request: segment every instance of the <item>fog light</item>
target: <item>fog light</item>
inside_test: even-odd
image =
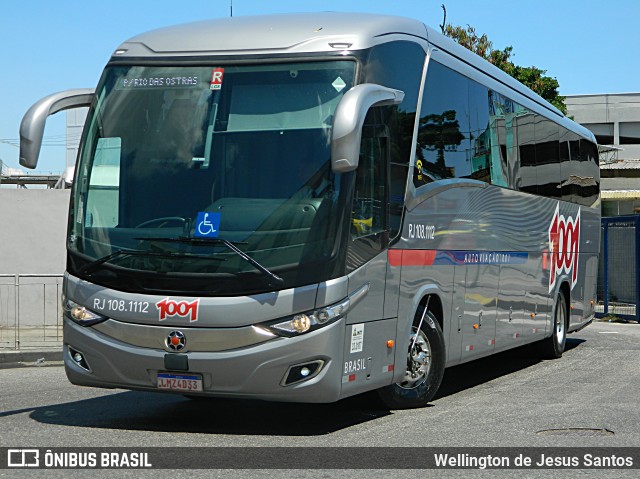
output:
[[[324,364],[324,360],[317,360],[290,367],[285,375],[281,384],[284,386],[295,384],[313,378],[319,374]]]
[[[76,365],[89,372],[92,372],[85,358],[84,354],[70,347],[69,348],[69,353],[70,357]]]

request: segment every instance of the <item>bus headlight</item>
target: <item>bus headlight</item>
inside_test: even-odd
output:
[[[106,320],[106,317],[96,313],[73,301],[66,299],[63,303],[64,314],[73,321],[83,326],[89,326]]]
[[[286,319],[263,324],[262,326],[265,327],[275,334],[288,337],[295,336],[309,332],[332,323],[343,317],[350,305],[350,299],[348,298],[339,303],[312,312],[300,313]]]
[[[291,324],[295,332],[300,333],[308,332],[311,327],[311,319],[308,315],[304,314],[300,314],[295,316],[291,322]]]

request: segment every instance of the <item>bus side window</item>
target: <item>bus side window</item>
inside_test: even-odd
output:
[[[415,168],[413,174],[413,181],[416,189],[426,184],[443,179],[454,178],[468,178],[472,176],[469,101],[469,80],[457,72],[433,60],[430,60],[424,90],[418,130]]]

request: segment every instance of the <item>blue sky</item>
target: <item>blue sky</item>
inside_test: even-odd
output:
[[[561,94],[640,92],[640,65],[635,54],[637,24],[640,19],[640,3],[636,0],[613,0],[608,2],[592,0],[538,0],[534,1],[506,0],[398,0],[391,1],[317,0],[233,0],[234,16],[277,13],[326,11],[357,11],[408,16],[418,19],[435,28],[442,22],[442,2],[447,6],[447,22],[459,25],[471,24],[480,33],[486,33],[497,49],[513,45],[516,64],[541,67],[559,81]],[[5,143],[16,141],[22,116],[32,103],[52,92],[73,88],[95,87],[104,66],[115,48],[123,41],[141,32],[178,23],[229,16],[229,0],[111,0],[104,2],[81,0],[3,0],[0,12],[0,44],[2,63],[0,69],[0,159],[10,167],[18,167],[18,148]],[[65,164],[64,132],[65,118],[62,113],[51,118],[45,132],[45,142],[61,145],[44,147],[41,153],[38,172],[63,171]]]

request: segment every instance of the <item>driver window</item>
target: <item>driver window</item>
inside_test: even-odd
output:
[[[388,228],[387,185],[389,162],[389,135],[388,128],[381,122],[377,120],[380,113],[380,108],[374,108],[369,111],[363,127],[359,163],[355,173],[355,183],[350,224],[351,236],[347,258],[347,270],[352,271],[381,252],[388,242],[389,234]]]
[[[352,212],[352,233],[354,238],[380,233],[384,230],[385,179],[384,169],[388,163],[385,159],[387,149],[386,144],[387,137],[380,135],[382,128],[374,126],[364,126],[359,163],[356,173],[354,196]]]

